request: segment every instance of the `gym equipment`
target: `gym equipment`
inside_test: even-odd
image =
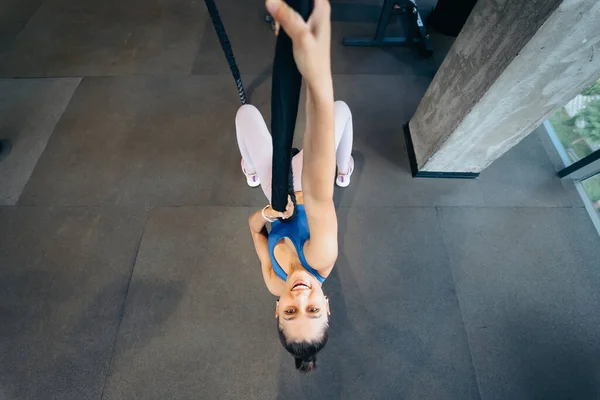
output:
[[[271,15],[267,14],[265,16],[265,21],[270,24],[272,32],[273,30],[274,32],[276,28],[276,24],[275,21]]]
[[[429,39],[429,35],[424,25],[416,4],[416,0],[401,1],[397,0],[384,0],[377,28],[374,37],[358,38],[344,38],[343,44],[347,46],[356,46],[360,47],[373,46],[411,46],[418,45],[422,53],[425,57],[431,56],[433,52]],[[387,37],[386,32],[391,16],[400,15],[404,16],[405,22],[406,36],[402,37]]]
[[[302,77],[296,65],[293,55],[292,41],[282,28],[277,38],[273,68],[271,106],[271,132],[273,144],[272,179],[272,188],[271,205],[277,211],[284,212],[286,208],[289,194],[295,206],[295,201],[291,163],[292,145],[295,126],[298,111]],[[307,21],[313,7],[312,0],[287,0],[288,5],[298,12]]]
[[[476,4],[478,0],[438,0],[438,1],[428,20],[430,27],[436,31],[448,36],[457,37],[462,28],[466,22],[472,10]]]
[[[238,67],[233,54],[232,48],[214,0],[204,0],[209,13],[221,46],[228,63],[236,84],[241,103],[243,105],[247,103],[246,93],[245,92]]]
[[[295,205],[296,203],[293,185],[293,172],[291,166],[293,136],[298,111],[302,77],[296,65],[293,55],[292,41],[282,28],[277,38],[273,67],[271,103],[271,131],[273,146],[272,173],[272,191],[271,202],[274,209],[281,212],[286,210],[288,194]],[[242,104],[246,104],[247,100],[241,78],[230,43],[214,0],[204,0],[214,27],[234,78]],[[287,0],[288,4],[307,21],[313,7],[312,0]],[[269,16],[265,19],[274,25],[273,19]]]

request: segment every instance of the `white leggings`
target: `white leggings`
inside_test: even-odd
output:
[[[238,110],[235,121],[238,145],[247,170],[251,173],[255,172],[260,180],[262,189],[269,202],[271,198],[272,160],[272,139],[264,120],[257,108],[251,105],[244,105]],[[334,122],[336,153],[336,162],[338,169],[338,173],[344,174],[348,173],[352,148],[353,138],[352,117],[348,105],[342,101],[336,101],[334,105]],[[301,181],[303,160],[303,151],[300,151],[292,160],[294,191],[302,191]]]

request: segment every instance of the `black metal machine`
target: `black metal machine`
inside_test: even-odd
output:
[[[347,46],[418,46],[423,55],[427,57],[431,56],[433,51],[429,39],[429,35],[424,25],[416,4],[415,0],[384,0],[377,28],[374,37],[356,38],[345,38],[342,43]],[[389,23],[392,16],[403,16],[406,35],[402,37],[390,37],[386,36],[386,31]]]

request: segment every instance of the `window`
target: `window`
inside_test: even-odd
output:
[[[586,88],[582,92],[551,116],[544,124],[566,167],[557,173],[561,178],[574,180],[576,188],[582,197],[585,205],[589,212],[595,225],[600,233],[600,79]]]
[[[585,89],[577,96],[550,117],[549,121],[553,128],[569,160],[569,165],[582,159],[600,149],[600,79],[593,84]]]
[[[600,173],[593,176],[582,181],[582,185],[585,192],[591,202],[594,209],[598,216],[600,217]]]

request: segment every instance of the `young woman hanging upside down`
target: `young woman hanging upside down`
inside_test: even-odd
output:
[[[306,372],[316,368],[316,354],[325,346],[328,337],[329,303],[321,286],[332,270],[338,254],[337,219],[333,201],[334,180],[337,166],[338,174],[335,180],[338,186],[345,187],[349,185],[354,165],[352,155],[352,116],[345,102],[334,102],[330,60],[330,5],[328,0],[314,0],[314,9],[308,22],[281,0],[267,0],[267,9],[293,41],[294,58],[306,85],[306,131],[304,135],[304,149],[293,157],[292,164],[297,205],[296,216],[284,224],[276,218],[289,218],[294,212],[291,200],[283,213],[274,210],[268,205],[249,217],[250,228],[265,283],[269,291],[278,298],[275,313],[280,340],[284,346],[295,358],[297,368]],[[261,185],[269,203],[271,198],[272,140],[264,120],[256,107],[245,105],[238,110],[235,123],[238,143],[242,157],[242,169],[251,188]],[[271,222],[271,232],[267,231],[266,222]]]

